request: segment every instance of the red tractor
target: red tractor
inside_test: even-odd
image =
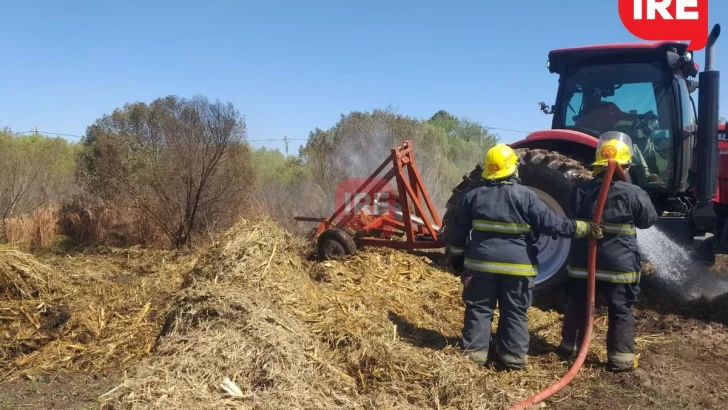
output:
[[[714,67],[715,43],[720,33],[720,25],[714,25],[705,50],[705,69],[701,72],[686,44],[672,41],[614,44],[554,50],[549,53],[547,68],[560,76],[555,105],[540,104],[542,111],[553,116],[551,129],[532,132],[526,138],[510,145],[525,159],[518,172],[523,184],[534,190],[542,200],[560,214],[571,216],[567,201],[571,187],[582,179],[592,177],[588,166],[594,160],[598,137],[608,131],[617,130],[630,135],[635,146],[635,159],[629,173],[630,180],[648,192],[661,217],[656,227],[682,243],[695,245],[697,256],[708,265],[714,263],[716,246],[728,242],[728,226],[725,222],[728,212],[728,140],[719,142],[718,130],[725,140],[725,124],[718,125],[719,72]],[[570,239],[542,237],[537,242],[540,268],[536,281],[536,295],[547,293],[564,280],[568,260]],[[447,244],[449,238],[448,225],[460,197],[479,184],[482,167],[480,163],[454,190],[443,219],[443,241]],[[698,113],[691,95],[699,86]]]

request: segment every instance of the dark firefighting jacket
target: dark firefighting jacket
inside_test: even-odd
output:
[[[513,177],[503,182],[490,181],[470,191],[463,197],[454,217],[450,250],[453,257],[464,256],[464,267],[470,274],[477,275],[479,272],[523,276],[537,276],[538,270],[537,249],[535,245],[539,234],[554,236],[571,237],[576,233],[577,225],[581,233],[586,232],[586,222],[577,223],[556,213],[538,198],[535,192],[521,185],[517,178]]]
[[[604,238],[597,241],[596,280],[617,283],[634,283],[639,281],[641,264],[636,235],[636,228],[647,229],[656,223],[658,215],[647,193],[638,186],[622,181],[615,181],[611,185],[603,211],[602,224]],[[570,206],[577,220],[591,221],[601,186],[602,181],[599,177],[577,184],[571,191]],[[579,278],[587,278],[588,239],[573,239],[571,243],[570,260],[568,271],[569,276]]]

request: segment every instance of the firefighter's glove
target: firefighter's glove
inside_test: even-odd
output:
[[[576,238],[599,239],[603,238],[603,234],[602,227],[598,224],[591,222],[579,221],[575,221],[576,225],[576,228],[574,236]]]
[[[471,281],[473,276],[468,274],[461,276],[461,282],[464,288],[467,288],[469,285]]]
[[[447,250],[449,251],[450,261],[451,265],[456,276],[460,276],[464,269],[464,261],[465,257],[464,253],[464,249],[456,247],[451,247]]]
[[[464,255],[460,255],[462,256],[455,256],[451,257],[451,264],[453,268],[454,273],[459,277],[464,270]]]

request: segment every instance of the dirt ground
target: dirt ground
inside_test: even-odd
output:
[[[98,408],[97,399],[115,386],[122,376],[115,374],[98,374],[72,373],[35,376],[0,384],[0,409],[28,409],[32,410],[51,409],[77,410],[94,409]]]
[[[633,373],[617,375],[602,371],[589,374],[589,379],[575,390],[568,386],[547,402],[545,408],[569,410],[594,408],[631,409],[724,409],[728,400],[728,381],[725,376],[728,372],[728,330],[723,324],[684,317],[673,314],[663,315],[651,309],[637,309],[637,337],[648,335],[664,335],[665,339],[650,346],[641,353],[640,368]],[[96,374],[72,373],[27,377],[0,385],[0,409],[27,409],[32,410],[55,409],[81,410],[99,408],[97,398],[114,388],[122,380],[122,375],[112,373]],[[550,360],[559,361],[554,353],[548,353]],[[602,365],[592,363],[596,368]]]
[[[639,309],[635,312],[637,337],[645,335],[665,335],[665,340],[651,345],[641,353],[640,366],[634,373],[622,374],[599,372],[598,376],[589,382],[588,391],[578,394],[571,392],[568,386],[555,397],[551,404],[556,409],[611,408],[618,409],[723,409],[728,401],[728,381],[725,377],[728,372],[728,330],[723,324],[684,317],[673,314],[664,315],[650,309]]]
[[[728,297],[715,299],[708,304],[679,305],[671,302],[669,295],[649,294],[639,301],[636,311],[637,338],[648,342],[640,352],[640,367],[635,373],[616,375],[603,371],[603,365],[590,360],[574,382],[546,402],[541,408],[568,409],[608,408],[613,409],[722,409],[728,406],[728,330]],[[125,379],[124,371],[133,365],[132,361],[112,370],[79,372],[67,371],[35,374],[0,382],[0,409],[101,409],[99,398],[112,391]],[[105,276],[117,278],[122,273],[131,287],[140,285],[135,278],[147,276],[160,267],[132,263],[122,255],[94,255],[90,259],[105,259]],[[555,346],[533,336],[531,353],[542,366],[546,363],[567,371],[568,363],[561,361],[554,352]],[[41,262],[56,267],[71,263],[52,255],[39,258]],[[605,312],[600,308],[596,321],[602,323],[606,320]],[[440,336],[453,339],[458,337],[452,330]],[[429,349],[448,349],[439,343]],[[594,338],[603,340],[603,332]]]

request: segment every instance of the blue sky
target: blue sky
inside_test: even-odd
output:
[[[8,126],[18,133],[37,127],[42,131],[81,135],[97,118],[128,102],[146,101],[170,94],[185,96],[197,94],[232,102],[245,116],[252,145],[284,149],[283,141],[258,142],[267,139],[305,139],[311,129],[332,127],[343,113],[393,106],[402,114],[425,119],[441,109],[482,122],[488,126],[526,131],[549,127],[551,118],[538,110],[538,101],[553,102],[558,77],[548,72],[545,65],[549,49],[608,42],[637,41],[618,20],[617,0],[510,1],[506,2],[404,0],[355,2],[311,0],[307,1],[169,1],[29,1],[9,0],[1,8],[0,43],[3,59],[0,65],[0,127]],[[718,41],[718,66],[723,69],[722,86],[724,91],[728,75],[728,35]],[[710,1],[710,25],[718,22],[715,17],[728,15],[728,1]],[[506,143],[522,138],[526,134],[497,130]],[[291,154],[304,141],[290,142]],[[721,93],[721,107],[727,107],[726,91]],[[695,55],[702,67],[703,53]]]

